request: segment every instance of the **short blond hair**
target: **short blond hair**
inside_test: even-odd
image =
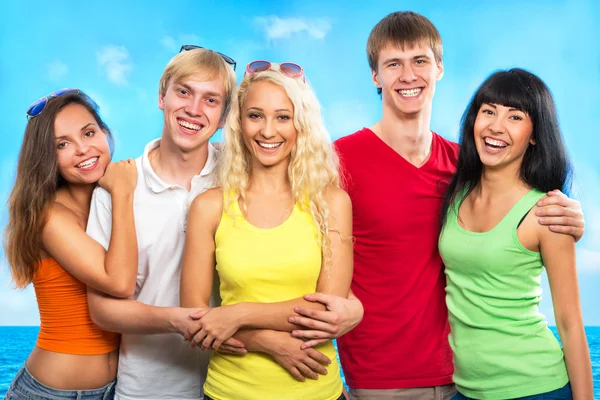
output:
[[[216,79],[220,77],[223,79],[223,87],[225,96],[222,114],[222,119],[226,116],[231,102],[231,95],[236,84],[236,77],[232,67],[216,52],[205,48],[198,48],[176,54],[168,63],[159,81],[159,95],[165,96],[168,86],[171,82],[180,83],[192,76],[200,76],[203,80],[208,81]]]

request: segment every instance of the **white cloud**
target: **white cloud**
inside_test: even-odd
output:
[[[189,33],[181,33],[175,38],[169,35],[165,35],[160,41],[161,45],[171,52],[175,53],[179,51],[182,45],[195,45],[202,46],[202,39],[198,35]]]
[[[264,29],[267,39],[283,39],[291,37],[292,35],[304,32],[313,38],[323,40],[331,28],[331,24],[326,19],[287,18],[282,18],[275,16],[268,16],[266,17],[255,17],[254,20],[260,27]]]
[[[97,53],[97,60],[98,64],[103,70],[109,80],[116,85],[128,85],[128,76],[133,67],[128,50],[123,46],[110,45],[105,47]]]
[[[46,71],[48,79],[53,82],[58,81],[67,75],[68,71],[68,65],[57,59],[51,63],[47,65],[47,71]]]
[[[160,42],[162,46],[169,50],[174,52],[178,50],[177,47],[178,47],[176,42],[174,38],[170,36],[167,35],[162,38]]]

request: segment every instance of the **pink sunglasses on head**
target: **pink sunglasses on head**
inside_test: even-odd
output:
[[[289,77],[294,78],[302,78],[305,83],[306,81],[303,69],[301,66],[295,63],[288,62],[280,63],[281,64],[274,63],[264,60],[257,60],[250,63],[246,66],[246,70],[245,74],[255,74],[261,72],[267,71],[271,69],[275,66],[278,66],[279,71],[283,74]]]

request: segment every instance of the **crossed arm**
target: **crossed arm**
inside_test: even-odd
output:
[[[215,266],[215,248],[214,237],[222,212],[222,193],[218,190],[207,192],[197,197],[190,209],[182,270],[181,291],[181,306],[193,306],[205,309],[200,315],[203,327],[194,337],[193,343],[200,344],[203,349],[220,348],[222,342],[243,328],[255,328],[289,332],[300,327],[288,320],[293,310],[301,307],[314,310],[326,310],[325,305],[302,298],[296,298],[288,301],[275,303],[241,303],[206,310]],[[352,274],[351,205],[348,195],[340,189],[333,188],[327,191],[326,200],[330,209],[329,231],[331,258],[330,265],[322,268],[317,284],[317,291],[345,298],[348,294]],[[244,332],[244,337],[252,350],[250,333]]]

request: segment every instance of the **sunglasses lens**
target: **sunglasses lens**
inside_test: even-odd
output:
[[[256,73],[266,71],[270,69],[271,65],[271,63],[267,61],[254,61],[248,65],[248,68],[251,72]]]
[[[47,103],[47,98],[42,98],[31,105],[29,109],[27,110],[27,114],[32,117],[34,117],[38,115],[42,112],[45,107]]]
[[[281,63],[280,66],[281,71],[285,74],[292,77],[297,77],[301,75],[302,75],[302,69],[298,64],[292,63]]]

